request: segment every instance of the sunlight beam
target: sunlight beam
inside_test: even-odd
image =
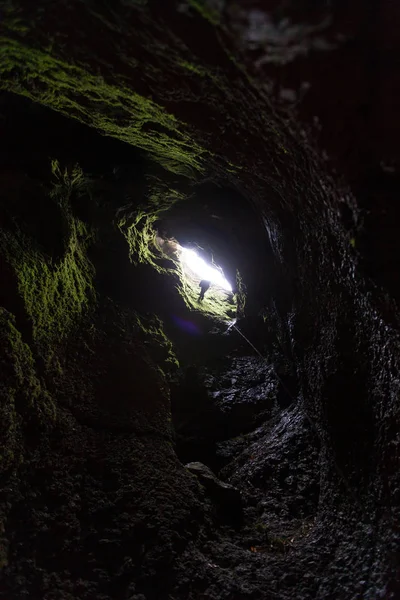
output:
[[[181,248],[181,261],[196,275],[203,280],[207,280],[228,292],[232,292],[232,287],[226,279],[221,271],[209,265],[193,250],[185,248]]]

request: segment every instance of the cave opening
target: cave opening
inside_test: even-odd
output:
[[[213,284],[219,289],[232,294],[232,286],[226,279],[221,269],[216,264],[207,264],[205,260],[202,259],[196,251],[190,248],[181,248],[179,250],[181,263],[186,270],[186,273],[189,273],[192,279],[202,280],[206,281],[209,285]]]

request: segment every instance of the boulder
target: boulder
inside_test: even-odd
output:
[[[185,465],[186,469],[196,476],[204,488],[211,501],[216,505],[218,517],[224,521],[232,523],[241,523],[243,515],[242,501],[240,491],[234,487],[218,479],[209,467],[200,462],[191,462]]]

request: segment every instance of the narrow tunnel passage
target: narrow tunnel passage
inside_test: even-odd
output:
[[[191,1],[91,3],[87,2],[50,3],[15,0],[0,9],[1,49],[0,156],[0,597],[52,600],[220,600],[396,598],[398,563],[399,356],[398,311],[388,294],[366,278],[353,232],[356,201],[347,188],[325,173],[325,163],[267,89],[242,66],[220,3]],[[165,247],[174,245],[195,250],[207,263],[216,265],[232,287],[232,293],[209,287],[200,298],[200,277],[193,277]],[[350,226],[343,224],[343,205],[348,206]]]
[[[180,365],[179,370],[160,347],[149,350],[165,371],[171,398],[173,445],[179,459],[205,483],[213,476],[213,486],[206,487],[206,502],[213,527],[228,526],[227,538],[237,544],[236,536],[242,531],[240,544],[255,553],[285,554],[295,531],[299,531],[314,515],[318,499],[317,463],[309,470],[309,462],[315,460],[316,443],[305,425],[299,434],[290,432],[282,423],[296,423],[301,417],[296,406],[296,390],[289,394],[280,381],[293,378],[293,368],[285,360],[272,325],[261,311],[273,291],[274,279],[273,258],[267,234],[254,208],[240,193],[223,185],[205,184],[193,188],[188,197],[174,203],[153,222],[153,234],[143,239],[144,261],[135,265],[129,259],[129,239],[121,233],[124,228],[108,229],[108,222],[133,198],[140,204],[149,192],[145,171],[153,178],[151,165],[144,158],[107,140],[96,139],[96,155],[91,154],[92,142],[81,143],[80,154],[66,155],[66,136],[71,135],[69,123],[43,110],[40,128],[47,118],[57,125],[58,141],[41,139],[44,150],[53,144],[51,152],[56,157],[61,149],[65,165],[75,159],[85,166],[85,179],[74,188],[69,199],[71,214],[82,223],[96,227],[87,253],[95,270],[98,299],[109,319],[115,319],[115,308],[106,306],[111,300],[124,311],[134,308],[146,312],[151,333],[151,312],[163,321],[165,330],[172,343],[171,349]],[[214,260],[233,283],[234,303],[226,293],[222,301],[227,307],[226,314],[204,310],[205,303],[187,307],[175,290],[180,275],[163,250],[157,255],[158,241],[154,242],[156,234],[175,240],[184,247],[196,247],[209,260]],[[141,384],[134,378],[126,383],[124,360],[119,347],[114,345],[116,375],[110,376],[111,359],[96,354],[97,369],[105,371],[91,393],[83,379],[82,406],[75,406],[63,401],[81,426],[141,432],[124,407],[125,385],[139,390]],[[45,255],[50,253],[54,261],[62,261],[65,246],[55,251],[56,245],[71,235],[68,227],[55,233],[56,219],[44,208],[41,234],[35,230],[38,213],[26,215],[23,193],[20,189],[18,198],[21,208],[18,224]],[[35,177],[40,183],[41,195],[47,192],[51,166],[46,153],[27,152],[24,166],[30,178]],[[63,360],[62,369],[79,377],[79,361],[86,361],[84,348],[74,344],[68,348],[69,358]],[[27,150],[35,137],[32,131],[28,137],[23,118],[20,131],[13,127],[14,144],[17,149],[23,135]],[[16,149],[14,155],[10,153],[2,169],[11,176],[19,161]],[[240,468],[251,451],[255,475],[242,477]],[[28,102],[19,100],[10,111],[17,111],[19,119],[33,109]],[[67,224],[71,222],[63,207],[50,201],[47,206],[57,211]],[[68,171],[59,166],[63,178],[57,185],[68,186]],[[118,163],[103,161],[111,150]],[[75,133],[85,140],[86,132],[77,127]],[[86,405],[92,392],[95,406]],[[272,509],[279,495],[280,510]],[[11,310],[14,306],[4,298],[3,304]],[[4,195],[4,211],[11,211]],[[91,378],[89,361],[85,379]],[[57,387],[68,380],[61,375]],[[273,485],[273,492],[265,494],[265,488]],[[111,408],[108,400],[117,394]],[[95,326],[101,331],[105,324]]]

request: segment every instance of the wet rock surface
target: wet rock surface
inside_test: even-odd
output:
[[[181,445],[188,445],[190,438],[195,445],[197,435],[199,445],[206,438],[213,443],[239,436],[252,430],[259,424],[272,417],[278,410],[278,388],[280,384],[271,365],[263,358],[246,356],[229,359],[223,359],[207,367],[189,367],[182,376],[179,383],[172,388],[172,411],[175,428]]]
[[[236,456],[234,460],[221,471],[221,477],[245,490],[251,504],[258,500],[258,510],[262,512],[259,519],[267,525],[276,520],[303,518],[313,516],[317,508],[319,497],[319,444],[318,437],[300,406],[295,406],[285,410],[246,437],[246,448]]]
[[[186,553],[182,558],[187,579],[194,578],[194,586],[204,588],[205,596],[211,598],[261,598],[286,597],[286,591],[296,580],[298,597],[316,593],[311,588],[322,573],[323,560],[315,559],[313,571],[302,572],[301,555],[308,543],[310,549],[319,542],[316,528],[319,498],[319,483],[320,467],[318,463],[319,445],[315,434],[301,408],[297,406],[290,409],[244,437],[244,448],[236,448],[236,458],[219,473],[221,477],[241,490],[244,515],[243,527],[238,531],[226,529],[220,532],[213,541],[200,546],[190,559]],[[185,590],[185,578],[181,572],[178,582]],[[188,597],[192,599],[192,586],[187,586]],[[298,563],[294,571],[288,567],[294,561]],[[277,577],[280,568],[283,572]]]
[[[217,369],[206,374],[204,378],[204,384],[220,417],[224,424],[224,433],[226,437],[231,437],[250,430],[259,423],[268,418],[277,410],[276,400],[277,392],[277,381],[272,367],[267,364],[265,360],[261,358],[244,357],[235,359],[226,370]]]

